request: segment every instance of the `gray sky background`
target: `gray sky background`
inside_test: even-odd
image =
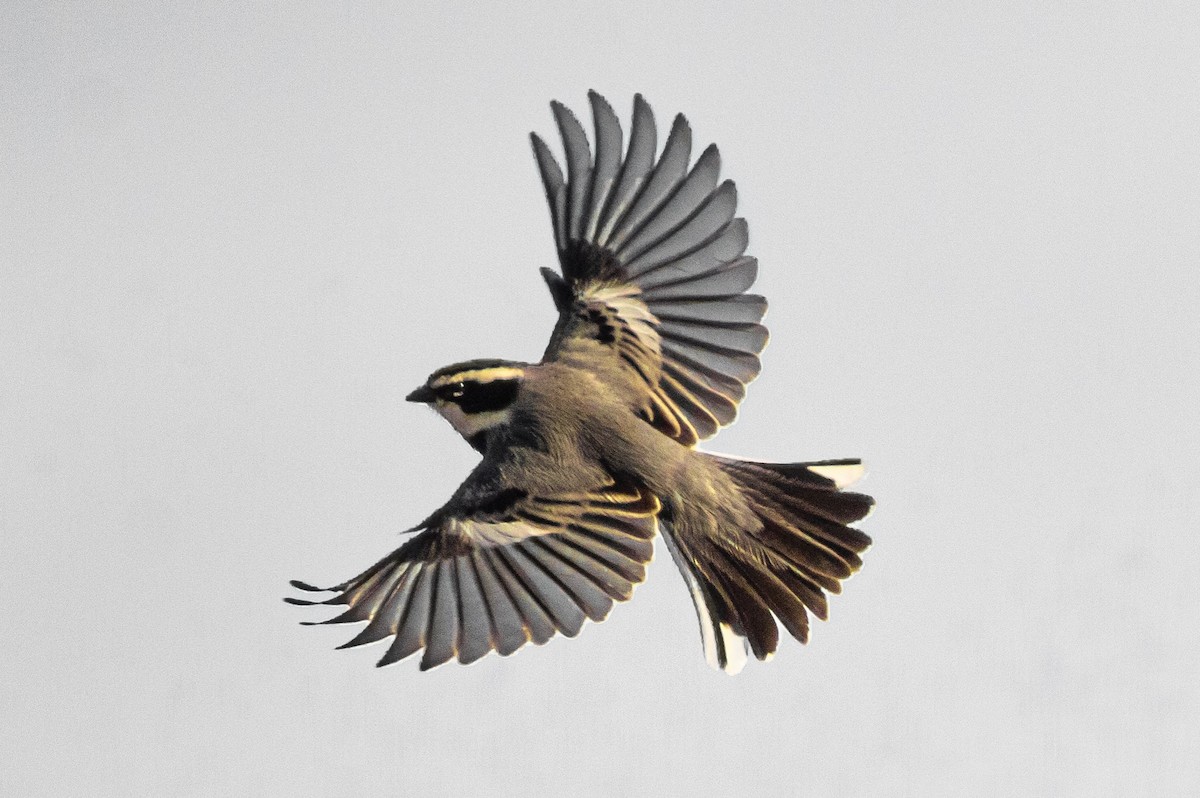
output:
[[[55,4],[8,2],[0,12],[0,646],[0,792],[13,795],[651,794],[940,795],[1186,795],[1200,791],[1200,623],[1197,619],[1200,303],[1200,15],[1191,4],[934,3],[812,4],[446,4]],[[691,118],[698,147],[718,141],[748,217],[773,339],[739,421],[708,448],[766,460],[864,456],[879,509],[865,525],[877,543],[807,648],[787,640],[775,660],[732,679],[706,668],[687,592],[662,548],[635,600],[577,638],[420,675],[412,662],[376,671],[380,647],[335,653],[352,630],[300,628],[305,611],[281,603],[289,577],[330,584],[355,574],[398,544],[397,534],[446,500],[476,458],[441,420],[401,399],[435,367],[473,356],[539,357],[554,315],[536,268],[554,263],[552,238],[526,132],[555,133],[546,103],[554,97],[583,113],[589,87],[606,94],[627,125],[632,93],[642,91],[664,125],[677,110]]]

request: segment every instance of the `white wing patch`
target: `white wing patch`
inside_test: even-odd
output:
[[[628,324],[630,331],[638,337],[645,347],[657,354],[661,354],[657,319],[650,311],[641,297],[641,290],[633,284],[614,284],[593,289],[587,292],[589,299],[603,303],[616,312],[617,316]]]
[[[451,534],[456,534],[482,547],[490,547],[507,545],[542,535],[552,534],[559,531],[558,528],[538,526],[525,521],[486,522],[469,519],[455,519],[446,523],[446,531]]]

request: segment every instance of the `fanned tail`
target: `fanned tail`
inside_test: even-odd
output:
[[[712,667],[734,674],[741,670],[747,660],[746,644],[760,661],[771,657],[778,645],[777,619],[801,643],[807,642],[809,631],[808,613],[824,620],[828,617],[827,593],[840,593],[842,581],[862,567],[861,553],[872,544],[869,535],[849,525],[865,517],[875,504],[871,496],[842,490],[864,473],[860,460],[836,460],[802,463],[761,463],[708,454],[736,484],[759,522],[757,528],[722,531],[713,542],[689,540],[668,531],[664,536],[692,594],[699,617],[706,657]]]

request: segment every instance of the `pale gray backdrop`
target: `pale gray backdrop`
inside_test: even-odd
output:
[[[1189,795],[1200,789],[1198,420],[1200,201],[1200,14],[1187,2],[1137,10],[1116,3],[478,4],[63,4],[8,2],[0,13],[0,788],[5,795]],[[710,448],[768,460],[864,456],[879,509],[866,526],[878,542],[807,648],[787,641],[776,659],[731,679],[706,668],[685,588],[662,550],[634,601],[576,639],[420,675],[412,662],[375,671],[381,648],[334,653],[352,630],[299,628],[304,611],[281,603],[288,578],[335,583],[371,563],[448,496],[476,459],[445,424],[401,398],[435,367],[472,356],[538,357],[554,318],[536,267],[553,264],[552,240],[526,132],[555,133],[546,102],[555,97],[583,112],[588,88],[602,91],[626,120],[634,91],[645,93],[664,123],[680,109],[692,119],[698,145],[719,141],[749,220],[774,339],[739,422]]]

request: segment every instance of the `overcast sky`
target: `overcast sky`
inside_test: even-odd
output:
[[[1100,795],[1187,795],[1200,793],[1199,490],[1200,14],[1192,4],[934,3],[468,4],[62,4],[6,2],[0,12],[0,708],[0,793],[16,795]],[[290,578],[333,584],[364,569],[449,496],[477,458],[445,423],[401,398],[438,366],[472,357],[538,358],[555,318],[537,267],[555,264],[552,236],[526,133],[555,134],[547,102],[558,98],[584,115],[589,87],[607,96],[627,126],[633,93],[644,93],[661,123],[685,111],[699,147],[717,141],[749,222],[773,339],[738,423],[706,446],[762,460],[865,457],[878,510],[864,525],[877,542],[806,648],[788,639],[775,659],[730,678],[706,667],[690,599],[663,546],[634,600],[574,639],[421,674],[412,660],[377,671],[381,647],[333,652],[352,630],[297,626],[315,614],[281,603]]]

